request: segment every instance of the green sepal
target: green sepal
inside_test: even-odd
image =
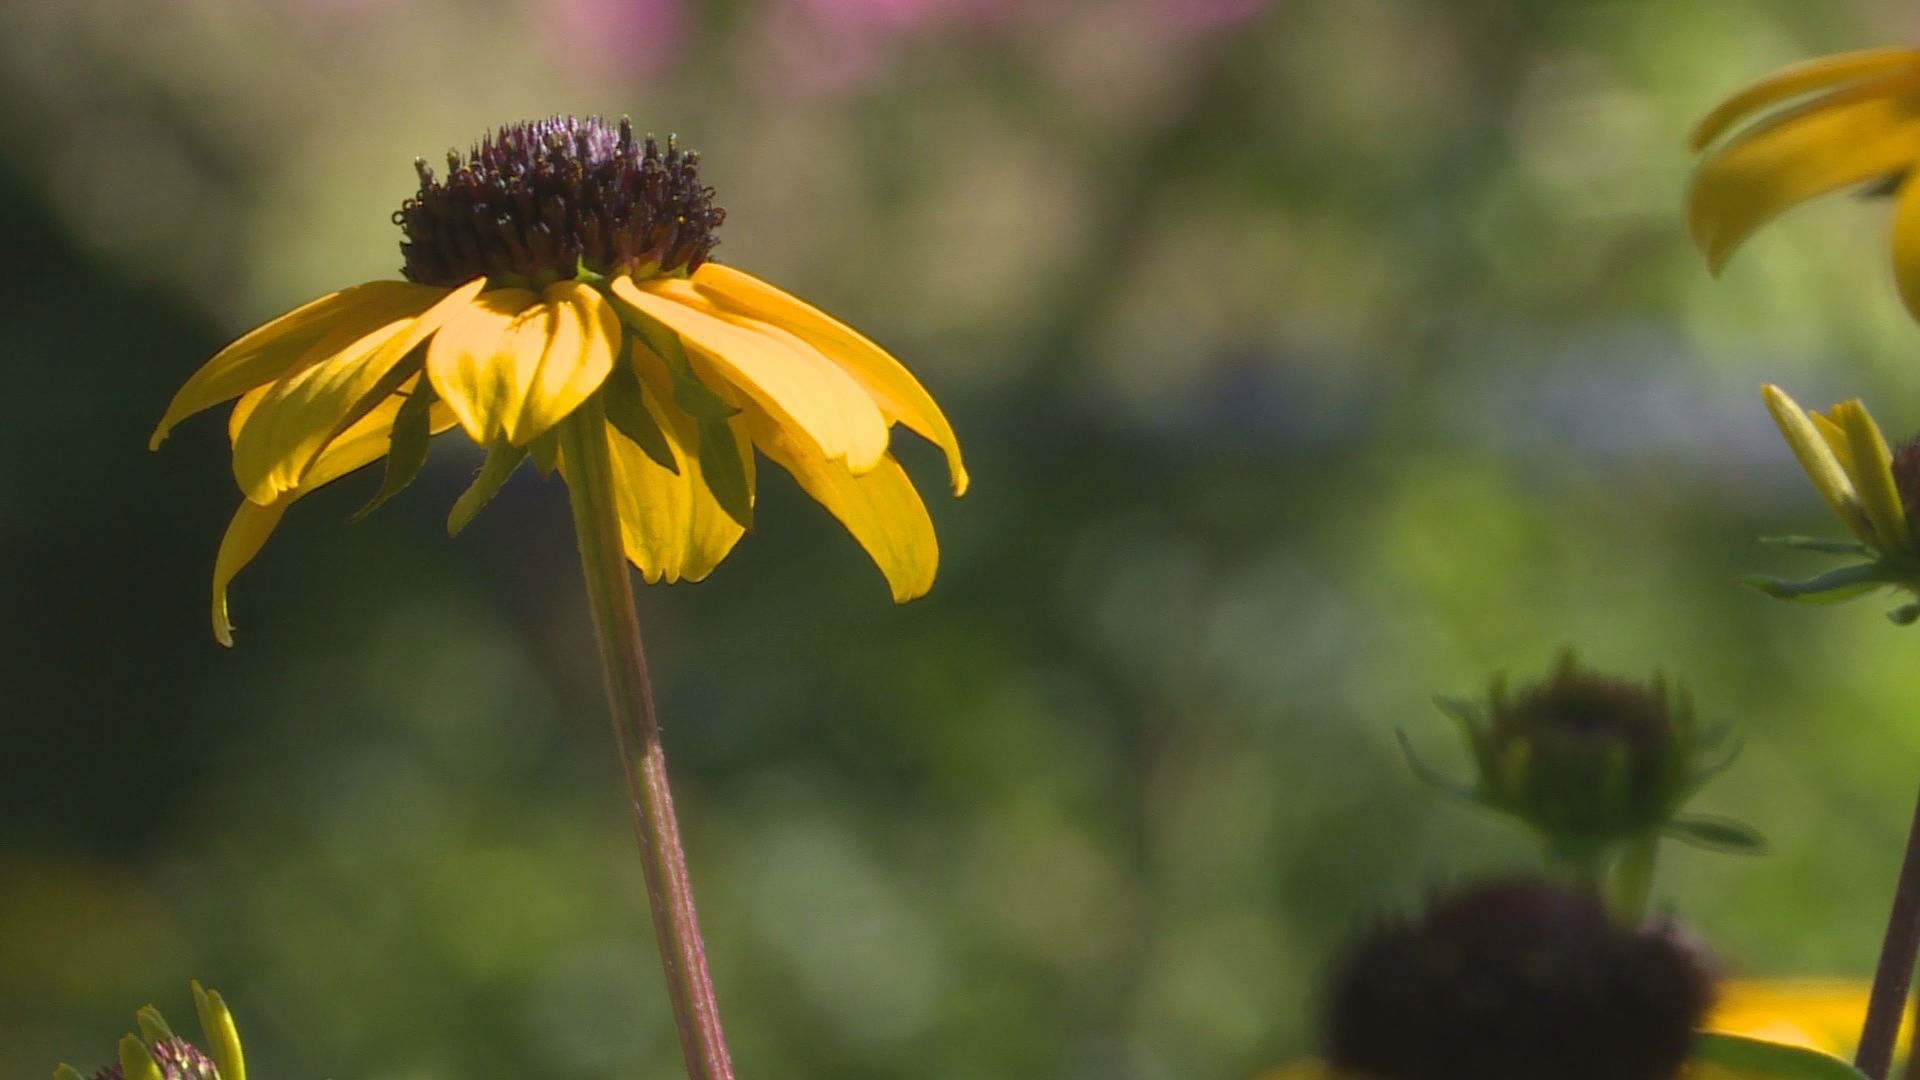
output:
[[[1866,558],[1874,558],[1877,552],[1860,542],[1825,538],[1789,535],[1761,537],[1760,542],[1768,545],[1785,547],[1822,553],[1853,555]]]
[[[121,1066],[124,1080],[165,1080],[164,1075],[149,1051],[139,1038],[130,1034],[122,1037],[118,1046],[118,1060]]]
[[[1810,603],[1836,603],[1851,599],[1898,580],[1886,567],[1876,562],[1843,567],[1804,581],[1797,582],[1757,575],[1742,578],[1741,583],[1775,598]]]
[[[457,536],[498,492],[517,467],[528,455],[527,447],[500,442],[489,448],[487,456],[473,482],[456,501],[448,518],[448,531],[450,536]]]
[[[1473,789],[1449,779],[1422,761],[1415,752],[1409,738],[1403,730],[1396,729],[1395,734],[1404,758],[1410,770],[1420,782],[1448,796],[1464,802],[1478,803],[1482,801]]]
[[[550,479],[558,466],[559,446],[557,428],[550,428],[529,442],[527,446],[528,456],[542,479]]]
[[[349,523],[358,522],[410,485],[421,471],[426,461],[431,434],[431,408],[437,397],[431,383],[422,377],[400,406],[395,415],[381,487],[366,504],[349,516]]]
[[[152,1005],[147,1005],[137,1011],[136,1019],[143,1041],[149,1044],[176,1037],[158,1009]]]
[[[1746,855],[1763,855],[1769,853],[1770,845],[1757,829],[1737,819],[1708,815],[1687,814],[1674,817],[1662,829],[1663,834],[1698,848],[1729,854]]]
[[[722,509],[744,528],[751,528],[751,493],[740,448],[726,419],[702,419],[698,421],[698,455],[704,480]]]
[[[739,412],[703,384],[693,372],[679,335],[670,328],[638,309],[620,303],[615,306],[623,321],[640,339],[642,343],[666,364],[673,382],[675,404],[698,421],[723,420]]]
[[[222,1080],[245,1080],[246,1074],[244,1059],[236,1025],[222,996],[216,991],[206,990],[195,980],[191,986],[208,1054],[212,1058]]]
[[[1865,1080],[1864,1075],[1844,1061],[1807,1048],[1719,1032],[1696,1032],[1690,1061],[1714,1065],[1731,1072],[1744,1080]]]
[[[57,1066],[52,1075],[52,1080],[86,1080],[85,1076],[69,1065],[63,1063]]]
[[[616,363],[603,385],[601,393],[608,420],[614,428],[640,448],[650,459],[675,475],[679,475],[679,465],[661,429],[644,402],[644,391],[639,379],[628,364]]]

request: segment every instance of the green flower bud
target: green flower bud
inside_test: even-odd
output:
[[[149,1005],[137,1011],[136,1020],[140,1035],[129,1034],[120,1039],[116,1061],[96,1071],[89,1079],[70,1065],[62,1064],[53,1073],[54,1080],[246,1080],[238,1035],[224,1002],[216,992],[203,990],[197,982],[191,984],[209,1053],[178,1037],[156,1007]]]

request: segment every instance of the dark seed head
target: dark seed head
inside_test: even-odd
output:
[[[165,1080],[221,1080],[214,1063],[192,1045],[178,1038],[165,1038],[149,1045],[148,1049]],[[123,1080],[123,1070],[119,1064],[113,1064],[95,1073],[91,1080]]]
[[[712,204],[713,190],[699,182],[697,153],[681,150],[670,136],[663,151],[651,135],[637,141],[629,120],[612,126],[597,118],[557,117],[504,127],[482,139],[464,159],[450,151],[444,182],[422,161],[415,161],[421,187],[393,216],[403,231],[404,276],[422,284],[453,286],[483,275],[499,283],[540,286],[576,275],[581,266],[596,274],[666,274],[697,269],[716,245],[715,229],[724,221],[724,210]]]
[[[1327,1003],[1326,1055],[1337,1069],[1382,1080],[1672,1080],[1688,1052],[1692,1032],[1712,1002],[1712,977],[1702,954],[1668,926],[1618,927],[1594,899],[1539,882],[1509,881],[1480,886],[1434,902],[1419,922],[1384,925],[1352,948],[1334,973]]]

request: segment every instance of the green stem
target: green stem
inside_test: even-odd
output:
[[[617,513],[603,406],[597,394],[558,426],[574,523],[614,726],[643,857],[649,902],[672,1007],[690,1080],[731,1080],[733,1072],[713,991],[673,806]]]
[[[1645,918],[1657,856],[1659,836],[1650,833],[1624,842],[1611,870],[1608,894],[1609,906],[1616,917],[1628,925],[1637,924]]]
[[[1854,1066],[1872,1080],[1886,1080],[1920,948],[1920,801],[1917,801],[1875,976]]]

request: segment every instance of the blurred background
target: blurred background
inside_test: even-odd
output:
[[[1,401],[0,1075],[102,1061],[145,1001],[190,1024],[189,976],[230,996],[260,1076],[360,1080],[680,1076],[560,489],[526,472],[454,543],[442,522],[479,458],[460,440],[440,440],[422,483],[362,525],[341,522],[378,484],[371,474],[304,501],[233,591],[239,648],[221,651],[207,633],[206,580],[235,492],[220,419],[203,416],[151,455],[145,440],[175,386],[229,337],[311,296],[399,269],[392,212],[414,188],[412,167],[505,122],[558,112],[615,114],[698,147],[728,215],[718,255],[836,311],[905,358],[949,409],[968,452],[975,489],[953,502],[934,452],[906,444],[945,548],[934,594],[902,609],[834,521],[767,469],[754,531],[707,583],[643,590],[641,602],[716,980],[742,1076],[1150,1079],[1246,1076],[1311,1048],[1316,978],[1343,936],[1443,883],[1538,861],[1528,836],[1417,788],[1392,743],[1403,728],[1429,761],[1464,774],[1466,760],[1430,696],[1543,672],[1563,643],[1623,675],[1669,669],[1747,737],[1746,756],[1697,806],[1754,821],[1777,850],[1753,861],[1668,849],[1655,893],[1746,975],[1869,973],[1920,766],[1915,631],[1891,632],[1878,604],[1792,609],[1735,588],[1737,574],[1823,569],[1816,557],[1758,547],[1757,534],[1836,530],[1770,426],[1755,389],[1776,380],[1812,405],[1862,393],[1893,436],[1920,427],[1920,332],[1900,313],[1887,272],[1884,203],[1838,198],[1794,212],[1711,281],[1682,236],[1686,126],[1722,93],[1786,61],[1910,36],[1910,4],[1537,0],[435,0],[129,0],[13,6],[0,39]]]

